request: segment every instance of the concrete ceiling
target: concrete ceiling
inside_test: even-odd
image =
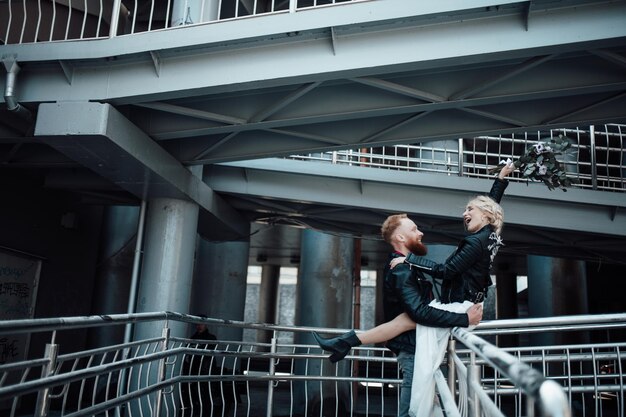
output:
[[[328,203],[334,192],[317,190],[309,200],[280,195],[287,189],[273,170],[254,168],[256,177],[269,172],[266,195],[239,191],[242,182],[224,185],[232,171],[249,176],[252,168],[216,164],[329,150],[416,143],[446,139],[626,121],[626,3],[622,1],[475,1],[413,2],[392,0],[353,3],[286,14],[270,15],[95,41],[2,46],[4,66],[15,63],[20,65],[16,97],[31,114],[30,119],[0,108],[0,154],[2,175],[43,175],[47,186],[81,193],[87,203],[134,204],[140,199],[174,195],[198,202],[202,210],[201,234],[215,240],[242,237],[247,220],[269,225],[304,225],[332,232],[373,237],[384,214],[403,209],[401,205],[359,205],[360,197],[344,204]],[[587,203],[597,196],[584,194],[554,194],[545,201],[532,200],[538,209],[557,203],[566,213],[578,213],[562,224],[529,225],[529,212],[514,214],[508,233],[510,253],[535,252],[568,256],[579,247],[583,259],[626,260],[623,227],[624,199],[600,196],[601,204]],[[436,242],[453,243],[462,234],[455,213],[405,210],[416,214]],[[441,201],[456,191],[485,187],[461,182],[433,187],[432,201]],[[575,222],[593,215],[602,220],[585,221],[576,231]],[[211,180],[197,181],[202,167]],[[302,184],[320,179],[310,175]],[[527,203],[521,190],[517,198]]]

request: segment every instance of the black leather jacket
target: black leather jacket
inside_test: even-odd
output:
[[[425,258],[410,253],[405,262],[410,264],[412,268],[417,269],[434,277],[443,280],[442,285],[441,301],[444,303],[457,302],[468,300],[476,303],[484,300],[488,288],[492,283],[490,275],[490,268],[498,249],[502,245],[502,241],[489,224],[480,230],[464,238],[455,251],[443,264],[438,264]],[[508,184],[507,180],[496,179],[490,192],[489,196],[499,203]]]
[[[431,307],[427,305],[433,300],[432,285],[421,273],[405,264],[400,264],[391,270],[388,261],[384,272],[383,304],[386,321],[390,321],[398,315],[405,312],[418,324],[436,327],[468,327],[468,314],[453,313]],[[402,351],[415,354],[415,330],[410,330],[388,341],[385,345],[396,354]],[[389,261],[394,258],[404,256],[394,251],[389,257]]]

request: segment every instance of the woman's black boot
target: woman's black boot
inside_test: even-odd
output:
[[[317,342],[323,350],[333,352],[328,359],[333,363],[334,363],[344,358],[348,354],[352,347],[361,345],[361,341],[353,330],[342,335],[333,338],[325,339],[321,337],[315,332],[312,333]]]

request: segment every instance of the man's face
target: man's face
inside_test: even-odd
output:
[[[423,233],[419,230],[414,222],[407,218],[401,220],[401,224],[396,231],[401,237],[403,245],[411,252],[416,255],[421,256],[426,255],[427,251],[426,246],[422,242]]]

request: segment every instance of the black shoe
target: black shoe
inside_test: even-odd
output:
[[[349,332],[333,338],[325,339],[321,337],[315,332],[313,332],[313,336],[322,349],[333,353],[328,357],[332,364],[344,358],[348,354],[352,347],[361,345],[361,341],[353,330]]]

